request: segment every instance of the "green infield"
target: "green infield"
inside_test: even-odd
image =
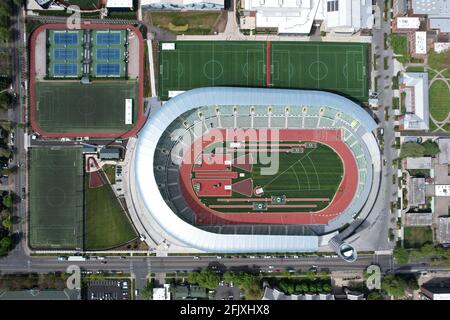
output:
[[[331,43],[327,42],[323,43],[309,42],[271,42],[271,85],[274,87],[304,89],[318,89],[331,91],[345,95],[355,100],[363,102],[368,100],[369,73],[368,68],[368,45],[357,43]]]
[[[32,147],[30,153],[30,217],[29,234],[30,246],[35,249],[81,249],[83,245],[83,166],[81,148],[77,147]]]
[[[177,41],[175,44],[176,50],[162,50],[163,42],[160,43],[159,58],[159,95],[162,100],[167,100],[170,96],[168,91],[183,91],[199,87],[212,86],[256,86],[261,87],[265,86],[266,42],[258,42],[219,41]]]
[[[133,227],[126,214],[123,210],[109,184],[105,184],[97,188],[90,188],[87,179],[86,180],[86,225],[86,246],[88,250],[96,250],[113,248],[129,242],[137,237]]]
[[[138,85],[137,81],[113,80],[115,81],[97,81],[90,84],[82,84],[78,81],[42,81],[36,83],[37,98],[36,105],[36,123],[41,129],[51,133],[77,133],[122,132],[127,131],[133,128],[137,119],[138,111]],[[125,99],[133,99],[133,124],[125,124]]]
[[[159,54],[159,95],[162,100],[166,100],[179,91],[183,91],[199,87],[212,86],[230,86],[269,87],[304,89],[317,89],[330,91],[342,94],[354,100],[364,102],[368,100],[369,77],[368,58],[368,45],[359,43],[278,42],[238,41],[175,41],[175,50],[163,48],[164,42],[160,43]],[[270,75],[266,75],[266,70],[270,70]]]
[[[250,212],[254,210],[272,212],[313,212],[321,210],[329,205],[337,191],[343,176],[343,162],[337,153],[329,147],[320,143],[314,143],[315,147],[309,148],[307,147],[299,152],[277,152],[267,154],[271,159],[271,164],[275,163],[279,164],[273,174],[265,174],[263,168],[267,168],[267,164],[254,163],[251,172],[233,165],[233,171],[238,173],[239,178],[233,180],[233,192],[231,197],[218,196],[199,197],[204,204],[213,206],[220,205],[214,210],[225,212]],[[263,194],[259,198],[253,195],[249,200],[249,188],[252,193],[262,187]],[[259,208],[260,202],[267,202],[268,207]],[[299,141],[283,141],[281,147],[285,143],[299,143]],[[228,204],[236,207],[226,208]],[[246,205],[240,208],[234,205]],[[240,189],[242,193],[235,191]],[[257,159],[255,155],[252,159]],[[252,184],[249,178],[253,180]]]

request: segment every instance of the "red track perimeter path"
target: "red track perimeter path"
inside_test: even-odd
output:
[[[305,212],[275,213],[222,213],[209,208],[202,203],[196,195],[191,182],[192,163],[191,159],[196,159],[206,146],[222,141],[234,141],[236,137],[242,137],[242,128],[239,133],[233,129],[215,129],[210,131],[205,135],[198,139],[191,145],[190,152],[186,152],[180,170],[180,185],[184,198],[196,214],[196,224],[201,225],[238,224],[326,224],[345,210],[350,204],[357,190],[358,178],[358,171],[356,161],[352,153],[341,139],[341,130],[278,130],[280,141],[317,141],[330,147],[342,158],[344,166],[344,175],[337,192],[328,207],[320,211],[312,213]],[[274,130],[264,130],[264,135],[257,129],[257,135],[247,135],[248,141],[258,141],[261,134],[261,141],[270,140],[273,135]]]
[[[128,138],[137,134],[137,133],[145,123],[145,116],[143,110],[143,92],[144,70],[144,40],[142,34],[138,29],[131,25],[94,24],[86,24],[82,23],[79,29],[106,29],[123,30],[130,29],[135,33],[139,40],[139,58],[140,64],[139,68],[138,109],[138,118],[134,127],[134,128],[126,132],[103,133],[93,132],[60,133],[48,132],[41,129],[36,122],[36,81],[35,58],[35,47],[37,36],[46,30],[59,29],[67,29],[67,24],[46,24],[39,27],[34,31],[31,37],[30,62],[30,120],[32,129],[36,132],[45,137],[54,138],[59,138],[66,137],[70,138],[77,137],[94,137],[117,138]]]

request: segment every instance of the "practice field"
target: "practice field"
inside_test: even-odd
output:
[[[137,81],[97,81],[88,85],[81,84],[77,81],[71,82],[63,81],[44,81],[36,83],[37,100],[36,103],[36,122],[40,129],[44,130],[50,133],[72,133],[121,132],[128,131],[134,127],[136,123],[138,114],[138,85]],[[125,99],[133,99],[133,124],[125,124]]]
[[[261,175],[261,168],[267,168],[267,164],[262,165],[257,159],[257,153],[227,153],[234,158],[232,169],[236,179],[222,179],[221,175],[226,172],[207,172],[210,174],[204,179],[193,179],[194,184],[199,181],[201,186],[210,190],[200,190],[196,193],[204,204],[220,212],[247,212],[251,211],[282,212],[313,212],[321,210],[328,206],[333,198],[342,179],[343,171],[342,159],[329,147],[323,144],[315,143],[313,148],[307,148],[307,141],[283,141],[275,145],[267,144],[246,145],[247,150],[256,150],[257,145],[260,151],[265,152],[263,148],[271,148],[272,152],[268,152],[268,156],[273,157],[273,163],[278,162],[278,168],[273,174]],[[197,170],[194,164],[194,174],[196,178],[204,176],[205,172]],[[227,194],[223,192],[227,180],[232,189]],[[262,196],[257,195],[257,188],[262,188],[263,192]],[[301,152],[292,151],[296,149]]]
[[[340,43],[290,42],[271,42],[271,83],[272,87],[289,88],[316,89],[323,89],[343,94],[359,101],[368,101],[368,96],[369,77],[368,70],[368,46],[364,44],[354,43]]]
[[[75,249],[83,247],[83,168],[81,148],[67,147],[32,147],[30,154],[30,221],[29,231],[30,247],[37,249]]]
[[[119,203],[110,185],[106,183],[99,187],[95,188],[90,188],[87,180],[85,188],[86,192],[86,246],[88,250],[94,250],[114,248],[130,241],[137,237],[132,225]],[[101,173],[102,180],[106,181],[105,176]]]
[[[175,50],[167,49],[167,43],[160,43],[159,54],[159,95],[161,99],[166,100],[178,91],[183,91],[199,87],[212,86],[236,86],[267,87],[326,90],[343,94],[357,101],[363,102],[368,100],[369,73],[368,64],[368,45],[359,43],[278,42],[264,42],[250,41],[246,42],[232,41],[174,41]]]
[[[162,50],[163,43],[160,43],[159,58],[159,94],[161,99],[166,100],[169,98],[169,91],[183,91],[199,87],[228,85],[239,86],[253,86],[264,87],[266,82],[265,73],[266,55],[265,50],[266,46],[266,42],[212,41],[180,41],[175,42],[176,50]]]

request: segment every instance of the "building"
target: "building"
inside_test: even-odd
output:
[[[364,0],[298,0],[243,0],[243,7],[245,11],[256,12],[256,29],[274,29],[280,34],[297,34],[306,35],[310,34],[312,27],[317,23],[321,23],[321,30],[327,32],[335,34],[350,35],[363,29],[371,29],[373,25],[372,2]]]
[[[400,80],[400,90],[402,94],[402,104],[404,104],[406,112],[403,117],[403,130],[429,130],[429,110],[428,87],[428,73],[402,73]]]
[[[354,222],[354,212],[360,212],[360,217],[368,216],[376,199],[381,167],[379,149],[374,134],[377,125],[372,117],[358,105],[344,97],[331,93],[320,91],[250,88],[208,87],[189,90],[171,99],[149,119],[140,133],[128,172],[130,189],[126,195],[131,217],[138,229],[155,230],[152,236],[155,242],[169,243],[174,247],[189,248],[205,252],[225,253],[250,252],[316,252],[320,246],[328,246],[329,240],[342,226]],[[332,217],[323,215],[323,221],[293,221],[289,224],[284,221],[275,220],[276,227],[268,228],[267,223],[274,224],[273,220],[262,220],[273,217],[266,214],[221,215],[219,220],[207,207],[199,207],[198,202],[191,196],[195,192],[192,184],[187,184],[192,166],[183,163],[181,157],[172,157],[174,150],[191,150],[184,141],[191,141],[191,128],[204,129],[203,136],[215,128],[237,128],[233,118],[233,106],[239,121],[239,128],[250,128],[253,121],[261,130],[283,128],[288,124],[290,129],[311,129],[303,131],[320,135],[331,127],[340,132],[345,132],[346,138],[336,142],[349,152],[350,158],[357,159],[354,168],[358,177],[358,187],[350,193],[349,202]],[[268,122],[268,106],[272,108],[272,121]],[[188,195],[181,188],[189,185],[191,189]],[[301,215],[293,214],[289,218],[295,219]],[[206,128],[202,116],[208,119]],[[258,219],[257,228],[253,219]],[[314,234],[309,231],[314,228]]]
[[[287,295],[279,290],[270,288],[271,287],[266,287],[265,290],[262,300],[335,300],[334,296],[333,295],[329,293],[309,294]]]
[[[433,213],[431,212],[409,212],[405,214],[404,219],[404,225],[407,226],[415,227],[426,226],[431,226],[433,221]]]
[[[392,1],[393,15],[394,17],[406,15],[408,9],[408,5],[407,0],[394,0]]]
[[[410,206],[415,207],[426,204],[426,200],[425,191],[426,191],[425,178],[411,178],[410,181],[408,195],[409,193],[409,202]]]
[[[106,6],[107,9],[124,9],[133,10],[133,0],[108,0]]]
[[[447,217],[439,217],[438,220],[438,226],[437,239],[439,243],[444,244],[450,244],[450,216],[445,216]]]
[[[219,10],[224,9],[224,0],[141,0],[141,7],[144,9],[153,9],[176,10],[186,9],[189,10]]]
[[[412,0],[412,10],[415,15],[425,15],[428,17],[429,29],[436,29],[444,33],[450,33],[450,3],[446,0]]]
[[[117,148],[102,148],[99,153],[99,158],[102,160],[119,160],[120,158],[120,150]]]
[[[52,0],[27,0],[26,5],[27,10],[63,10],[64,8],[60,6],[59,6]]]
[[[425,298],[431,300],[450,300],[450,278],[436,278],[428,282],[423,284],[420,289]]]
[[[420,27],[420,18],[418,17],[397,17],[395,20],[395,26],[396,31],[400,32],[407,31],[411,31],[418,30]]]
[[[168,284],[163,284],[165,285],[161,288],[154,288],[153,291],[153,300],[171,300],[171,294],[169,290],[170,289],[170,285]]]
[[[432,158],[430,157],[417,157],[415,158],[411,157],[407,157],[405,161],[405,166],[403,166],[407,169],[431,169],[432,167]]]
[[[439,138],[438,140],[438,144],[440,151],[440,152],[438,155],[438,160],[439,164],[444,164],[446,165],[450,163],[450,139],[446,138]]]

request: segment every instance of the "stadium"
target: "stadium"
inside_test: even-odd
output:
[[[348,99],[332,93],[321,91],[224,87],[209,87],[190,90],[171,99],[150,118],[140,133],[134,149],[126,183],[129,189],[127,202],[136,227],[156,243],[164,242],[205,252],[225,253],[278,252],[313,252],[328,245],[347,261],[354,261],[357,254],[355,248],[343,241],[369,214],[377,196],[380,177],[380,151],[374,134],[377,124],[363,108]]]

